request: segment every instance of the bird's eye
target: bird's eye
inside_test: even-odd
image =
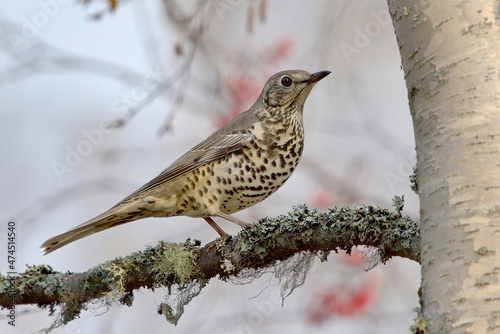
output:
[[[283,86],[287,87],[291,86],[292,82],[292,79],[289,77],[286,76],[282,78],[281,83]]]

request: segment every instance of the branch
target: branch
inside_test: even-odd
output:
[[[187,241],[181,244],[161,242],[155,247],[148,247],[144,251],[103,263],[83,273],[60,273],[45,264],[31,267],[14,279],[0,275],[0,306],[7,307],[23,304],[36,304],[40,307],[49,307],[53,311],[55,305],[63,305],[59,324],[65,324],[75,318],[86,305],[99,299],[109,303],[118,299],[123,304],[130,306],[133,301],[133,290],[145,287],[149,289],[164,287],[180,291],[189,290],[176,313],[170,305],[160,305],[159,313],[165,313],[169,321],[176,323],[186,304],[203,288],[210,279],[218,275],[222,279],[240,277],[245,271],[275,267],[278,261],[284,261],[299,253],[306,252],[319,255],[325,260],[330,251],[346,250],[349,254],[353,247],[362,245],[376,247],[383,263],[395,255],[420,262],[420,248],[419,223],[401,214],[402,202],[395,201],[396,212],[374,206],[347,206],[331,208],[324,212],[309,209],[304,205],[296,206],[287,214],[272,218],[263,219],[249,228],[228,239],[216,239],[202,248],[199,241]]]

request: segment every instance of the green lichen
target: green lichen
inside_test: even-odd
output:
[[[161,247],[160,256],[158,263],[155,270],[156,274],[154,276],[156,283],[160,286],[172,284],[172,282],[177,282],[182,285],[183,285],[189,280],[197,276],[201,276],[198,268],[195,263],[195,257],[191,251],[180,245],[160,243]]]
[[[489,18],[488,17],[484,17],[483,20],[472,24],[466,27],[461,30],[462,35],[465,35],[469,33],[475,28],[485,29],[486,28],[490,28],[493,26],[493,22],[489,20]]]
[[[478,254],[483,256],[487,255],[489,251],[487,247],[483,246],[484,247],[480,247],[477,251]]]
[[[410,333],[413,334],[426,334],[428,333],[427,328],[427,321],[424,319],[421,308],[416,308],[415,311],[417,313],[417,317],[414,319],[414,323],[410,328]]]

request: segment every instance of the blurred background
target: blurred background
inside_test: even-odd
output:
[[[295,204],[305,203],[318,209],[354,203],[390,207],[393,195],[405,195],[405,214],[418,217],[418,197],[410,190],[408,177],[415,163],[413,131],[396,39],[385,1],[340,0],[307,2],[296,0],[237,0],[189,1],[182,0],[100,1],[43,0],[30,2],[0,0],[0,178],[1,182],[0,245],[6,245],[7,221],[14,220],[17,227],[17,272],[23,272],[26,264],[48,264],[58,271],[83,271],[101,262],[155,245],[159,241],[183,242],[188,238],[209,242],[218,236],[204,220],[181,217],[141,220],[85,238],[43,258],[40,243],[98,215],[161,172],[164,168],[232,117],[252,106],[268,76],[285,69],[329,70],[333,73],[315,86],[306,103],[304,113],[306,139],[303,157],[296,172],[275,195],[235,216],[250,221],[287,212]],[[175,328],[156,309],[168,291],[136,290],[133,307],[93,305],[76,320],[53,333],[132,333],[143,332],[194,333],[405,333],[414,320],[413,308],[418,307],[419,265],[397,257],[369,271],[361,252],[331,254],[326,262],[315,262],[305,283],[281,304],[279,283],[269,274],[246,285],[212,280],[190,304]],[[5,311],[0,312],[1,333],[31,333],[48,327],[55,318],[35,307],[18,305],[15,329],[8,325]],[[6,246],[0,247],[0,270],[7,273]],[[222,221],[220,226],[233,235],[240,229],[236,225]]]

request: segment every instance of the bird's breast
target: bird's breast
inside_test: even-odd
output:
[[[273,131],[257,126],[252,130],[252,135],[241,150],[231,153],[220,159],[198,168],[186,175],[187,183],[182,194],[179,199],[179,214],[196,217],[211,216],[220,211],[228,214],[239,211],[258,203],[271,195],[288,179],[295,169],[301,157],[303,146],[303,131],[297,128],[287,127],[274,127]]]
[[[279,125],[275,125],[270,129],[261,124],[252,131],[252,137],[240,152],[232,154],[224,169],[224,162],[220,166],[222,174],[226,173],[226,184],[222,184],[224,189],[221,198],[221,211],[225,213],[232,213],[249,207],[265,199],[275,192],[288,179],[295,169],[300,159],[303,148],[303,131],[301,126]]]

